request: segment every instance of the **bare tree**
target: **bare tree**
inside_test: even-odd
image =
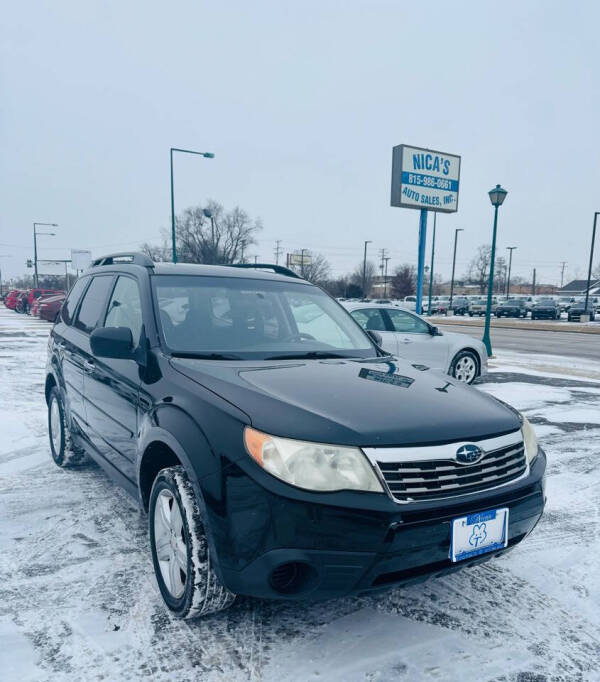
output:
[[[475,257],[471,261],[469,265],[466,279],[467,279],[472,283],[478,285],[481,295],[485,292],[487,285],[489,268],[491,256],[491,245],[482,245],[478,247]]]
[[[407,264],[401,264],[395,268],[394,274],[391,280],[391,289],[392,295],[396,298],[403,298],[410,295],[414,295],[416,291],[416,270],[415,266]]]
[[[185,262],[229,264],[241,260],[243,252],[256,243],[255,234],[263,228],[260,219],[251,219],[247,213],[237,206],[227,213],[221,204],[210,200],[205,207],[198,206],[189,208],[176,218],[176,231],[179,260]]]
[[[263,228],[260,219],[253,219],[244,211],[237,206],[227,213],[221,204],[210,199],[205,207],[199,206],[191,207],[175,218],[175,224],[178,260],[182,262],[199,263],[215,263],[230,264],[241,260],[244,253],[252,245],[256,243],[255,234]],[[161,230],[162,246],[144,243],[139,248],[154,260],[168,262],[171,258],[171,231]]]
[[[359,287],[362,293],[362,297],[368,297],[369,294],[373,285],[377,270],[375,264],[371,261],[366,261],[366,267],[364,271],[364,291],[363,288],[363,267],[364,263],[361,261],[356,267],[351,276],[351,283]]]

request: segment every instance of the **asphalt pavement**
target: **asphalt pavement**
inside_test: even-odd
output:
[[[530,329],[520,329],[496,328],[492,327],[491,332],[492,348],[512,350],[528,353],[559,355],[600,361],[600,335],[575,332],[545,331]],[[443,331],[462,333],[481,338],[483,330],[481,327],[474,327],[447,323],[437,321]]]

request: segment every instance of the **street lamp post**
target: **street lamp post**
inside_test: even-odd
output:
[[[362,289],[362,294],[363,298],[366,298],[365,287],[366,289],[366,267],[367,249],[367,245],[372,242],[372,240],[364,241],[364,255],[363,266]]]
[[[454,247],[453,258],[452,273],[451,280],[450,301],[449,305],[451,309],[453,298],[453,294],[455,273],[455,269],[457,246],[457,237],[459,232],[465,230],[462,228],[456,228],[455,231]]]
[[[203,152],[199,152],[191,150],[176,148],[170,148],[170,179],[171,201],[171,212],[172,234],[172,262],[177,263],[176,239],[175,228],[175,216],[174,193],[173,153],[175,152],[186,153],[201,156],[205,158],[214,158],[214,153]]]
[[[492,356],[492,350],[490,336],[490,330],[494,272],[494,267],[496,244],[497,229],[498,209],[502,204],[508,192],[498,184],[495,188],[489,191],[490,200],[494,208],[494,218],[492,244],[490,258],[490,269],[487,296],[487,300],[485,324],[483,339],[483,343],[485,344],[488,356]]]
[[[584,314],[588,314],[588,309],[589,293],[591,281],[591,275],[592,269],[594,248],[595,242],[596,228],[598,215],[600,215],[600,212],[595,212],[594,215],[593,229],[590,253],[586,293],[585,301]]]
[[[384,285],[384,298],[388,297],[387,296],[388,266],[388,261],[392,258],[390,257],[386,257],[384,258],[385,264]]]
[[[511,274],[512,260],[513,250],[517,249],[516,245],[510,247],[506,247],[509,252],[509,263],[507,276],[506,295],[508,299],[510,292],[510,280]]]
[[[0,298],[3,294],[3,288],[2,277],[1,264],[1,260],[0,263]],[[10,256],[2,254],[0,255],[0,259],[3,258],[7,258]]]
[[[33,222],[34,246],[34,285],[37,289],[38,285],[38,278],[37,255],[37,236],[41,236],[45,235],[50,236],[55,236],[55,232],[37,232],[36,230],[37,226],[43,226],[58,227],[58,224],[53,223],[37,222]]]
[[[432,315],[432,294],[434,275],[434,262],[435,250],[436,230],[436,226],[437,212],[435,212],[434,215],[433,233],[432,240],[431,265],[430,266],[430,276],[428,298],[428,315]]]

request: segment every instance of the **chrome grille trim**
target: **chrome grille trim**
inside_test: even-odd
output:
[[[521,430],[506,435],[478,441],[457,442],[435,446],[396,448],[362,448],[374,466],[386,491],[395,502],[402,504],[451,498],[494,489],[513,482],[527,475],[529,471]],[[456,461],[456,451],[465,443],[477,443],[486,454],[475,464],[463,464]]]

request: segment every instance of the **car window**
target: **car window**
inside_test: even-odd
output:
[[[136,345],[138,344],[140,337],[142,322],[141,300],[138,285],[136,281],[130,277],[120,276],[118,279],[110,299],[104,323],[104,326],[111,327],[123,327],[131,329],[132,337]]]
[[[73,317],[78,303],[89,281],[88,276],[77,280],[69,293],[65,303],[63,306],[61,315],[63,320],[67,325],[71,325],[73,321]]]
[[[387,311],[395,331],[405,333],[418,333],[429,334],[429,326],[423,320],[404,311],[395,309],[388,309]]]
[[[107,297],[113,280],[112,276],[98,276],[93,278],[84,296],[75,321],[74,326],[79,329],[87,333],[91,333],[97,326],[103,312]]]
[[[382,310],[375,308],[367,308],[352,311],[351,314],[354,319],[358,322],[363,329],[377,331],[386,331],[385,319],[382,314]]]

